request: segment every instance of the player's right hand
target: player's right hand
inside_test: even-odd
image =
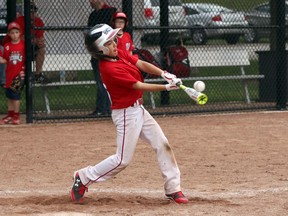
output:
[[[169,84],[166,84],[165,86],[167,91],[177,90],[180,88],[175,84],[177,83],[173,83]]]

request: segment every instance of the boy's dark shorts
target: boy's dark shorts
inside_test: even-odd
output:
[[[20,100],[21,98],[21,93],[16,93],[9,88],[6,88],[6,96],[8,99],[15,100]]]

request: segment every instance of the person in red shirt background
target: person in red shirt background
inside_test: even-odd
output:
[[[24,41],[21,36],[21,29],[19,24],[15,22],[11,22],[8,26],[8,33],[7,35],[11,38],[10,42],[5,43],[4,47],[3,56],[0,57],[0,64],[7,64],[6,71],[6,82],[5,86],[6,92],[6,96],[8,99],[8,114],[0,122],[0,124],[6,124],[10,123],[15,124],[20,124],[20,115],[19,117],[20,106],[21,92],[16,92],[11,89],[10,86],[14,78],[20,75],[21,79],[24,80],[25,58],[25,45]]]
[[[6,79],[5,75],[6,65],[2,64],[0,64],[0,87],[4,87],[5,85]],[[3,50],[4,48],[1,44],[0,46],[0,56],[3,56]]]
[[[45,40],[44,35],[45,31],[43,30],[37,30],[31,29],[32,57],[34,61],[35,59],[36,65],[35,78],[35,82],[40,83],[45,83],[49,82],[49,79],[42,74],[42,69],[45,58]],[[35,27],[44,27],[44,23],[41,18],[37,15],[37,11],[38,9],[34,2],[30,2],[31,18],[31,25]],[[22,30],[21,35],[24,39],[25,19],[23,15],[18,17],[13,22],[17,22]],[[3,45],[8,42],[12,40],[11,39],[8,35],[6,35],[2,42],[2,46]]]
[[[112,27],[115,28],[120,28],[120,29],[117,34],[117,48],[129,52],[129,54],[132,54],[132,49],[133,51],[135,47],[130,34],[127,31],[126,33],[126,29],[128,25],[128,19],[125,13],[123,12],[117,12],[113,15],[112,20]]]

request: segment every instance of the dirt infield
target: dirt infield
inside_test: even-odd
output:
[[[156,118],[167,136],[174,150],[182,175],[182,189],[190,201],[187,205],[177,205],[164,199],[163,184],[154,153],[151,147],[139,140],[134,158],[130,166],[114,178],[106,182],[91,185],[87,194],[83,205],[71,204],[69,193],[72,182],[71,178],[74,171],[88,165],[93,165],[115,152],[115,143],[116,133],[112,120],[83,123],[38,125],[0,126],[1,139],[0,206],[0,215],[69,215],[73,216],[92,215],[150,215],[219,215],[223,216],[252,215],[277,215],[282,216],[288,214],[288,112],[271,112],[267,113],[250,113],[202,116],[202,115]]]

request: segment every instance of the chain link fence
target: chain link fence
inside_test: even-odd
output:
[[[287,88],[286,67],[280,68],[281,63],[279,59],[284,59],[283,66],[286,61],[285,42],[285,32],[281,31],[281,24],[276,17],[278,10],[276,2],[271,9],[268,1],[261,0],[241,1],[217,1],[143,0],[136,1],[128,0],[119,1],[107,0],[107,4],[125,12],[129,18],[128,30],[133,37],[135,48],[148,50],[163,69],[178,71],[167,63],[167,49],[173,47],[184,47],[188,54],[180,63],[185,66],[189,65],[189,73],[182,76],[184,85],[192,87],[195,80],[203,80],[206,85],[205,93],[209,99],[206,105],[199,106],[182,91],[145,93],[144,98],[145,107],[154,115],[222,112],[265,110],[279,108],[285,108],[286,104]],[[87,29],[88,18],[93,9],[88,0],[52,0],[48,1],[40,0],[34,0],[38,9],[37,13],[44,23],[46,50],[44,65],[42,69],[49,82],[45,84],[35,84],[32,78],[30,81],[32,108],[29,112],[33,122],[61,120],[93,119],[100,117],[96,115],[90,115],[96,108],[97,90],[89,55],[85,49],[83,32]],[[7,109],[7,102],[2,88],[0,95],[0,113],[5,114]],[[27,91],[23,91],[21,105],[21,113],[27,112],[26,95]],[[164,82],[160,78],[152,79],[146,79],[147,82]],[[32,60],[32,73],[36,71],[36,64]],[[284,41],[284,51],[281,52],[281,41]],[[282,70],[283,77],[278,76]],[[24,11],[24,4],[20,2]],[[283,16],[285,30],[285,21]]]

